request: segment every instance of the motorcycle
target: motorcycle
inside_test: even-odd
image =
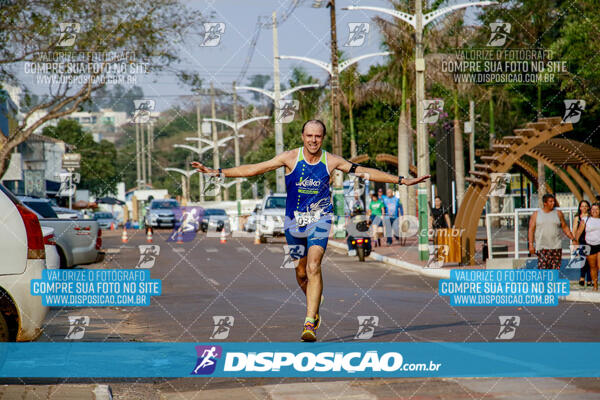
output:
[[[349,252],[350,255],[357,255],[360,262],[364,262],[365,258],[370,255],[372,248],[371,239],[369,235],[369,225],[367,217],[363,214],[352,214],[350,223],[353,224],[353,229],[349,230],[348,242]]]

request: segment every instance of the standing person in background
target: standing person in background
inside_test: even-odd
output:
[[[573,225],[573,231],[576,232],[575,236],[577,241],[579,245],[587,245],[586,240],[586,235],[585,226],[582,234],[577,234],[579,230],[579,225],[581,224],[585,225],[585,223],[590,216],[590,205],[588,201],[582,200],[579,204],[577,213],[574,218]],[[593,283],[591,279],[589,262],[586,257],[586,261],[584,267],[581,268],[580,272],[580,276],[579,285],[584,286],[587,278],[587,286],[590,287]]]
[[[555,209],[555,199],[553,194],[546,194],[542,198],[544,207],[534,212],[530,220],[528,234],[530,254],[537,254],[538,262],[538,269],[560,269],[562,253],[560,234],[560,228],[570,240],[574,241],[575,237],[572,233],[567,224],[561,211]],[[584,230],[584,225],[581,225],[580,229]]]
[[[382,233],[383,227],[382,221],[384,210],[384,203],[378,197],[374,192],[372,195],[372,200],[369,206],[369,213],[371,224],[373,231],[373,241],[375,244],[375,246],[381,246],[381,240],[380,233]]]
[[[594,290],[598,291],[598,276],[599,262],[600,242],[600,204],[594,203],[591,207],[590,218],[587,218],[580,223],[577,232],[577,236],[582,235],[585,229],[585,233],[586,243],[591,246],[590,253],[587,257],[590,267],[590,272],[593,283]]]
[[[386,213],[385,221],[386,235],[388,247],[393,242],[392,237],[395,236],[393,232],[393,225],[397,218],[403,215],[403,209],[398,197],[394,196],[393,189],[387,189],[386,196],[383,196],[383,200],[385,208],[385,215]],[[396,240],[400,240],[398,236],[396,236]]]
[[[433,229],[444,229],[448,228],[452,226],[449,214],[445,207],[443,207],[441,197],[437,196],[435,198],[435,207],[431,208],[430,224]]]

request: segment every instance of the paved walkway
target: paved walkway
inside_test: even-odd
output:
[[[24,400],[112,400],[112,394],[109,386],[101,384],[67,384],[45,385],[15,385],[0,385],[0,400],[11,400],[15,399]]]

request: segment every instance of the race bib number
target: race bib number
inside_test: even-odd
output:
[[[315,211],[302,212],[296,211],[294,212],[294,216],[298,226],[305,226],[315,222],[320,221],[319,220],[321,216],[321,210],[317,210]]]

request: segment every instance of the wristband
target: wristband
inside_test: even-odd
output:
[[[402,180],[405,178],[402,176],[398,176],[398,185],[402,185]]]
[[[355,163],[352,163],[351,167],[349,171],[349,174],[354,174],[356,170],[360,165]]]

